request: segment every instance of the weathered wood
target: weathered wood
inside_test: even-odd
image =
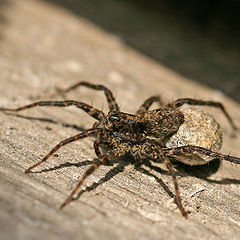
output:
[[[60,210],[59,207],[68,195],[78,178],[95,158],[92,139],[88,139],[71,144],[58,151],[58,157],[51,157],[48,162],[37,168],[45,172],[33,174],[24,174],[24,170],[39,160],[60,141],[79,132],[73,125],[88,129],[94,121],[80,109],[37,108],[16,114],[0,113],[0,231],[1,239],[231,239],[238,239],[240,235],[239,225],[240,213],[240,185],[239,169],[228,163],[223,163],[219,171],[206,179],[189,176],[185,171],[179,172],[180,189],[184,205],[192,212],[187,220],[183,218],[169,196],[174,189],[170,176],[160,169],[150,169],[146,166],[139,172],[130,164],[124,164],[123,160],[102,167],[87,180],[85,186],[92,186],[92,190],[83,194],[80,199]],[[149,96],[158,94],[162,95],[165,102],[181,97],[195,97],[223,102],[239,127],[240,109],[238,104],[216,91],[197,85],[124,45],[120,40],[104,32],[84,19],[76,17],[64,10],[43,2],[30,0],[20,1],[15,0],[1,10],[6,21],[1,32],[0,51],[0,105],[4,107],[12,107],[24,105],[40,99],[62,99],[61,95],[54,97],[55,87],[67,87],[82,79],[107,85],[113,91],[122,110],[129,112],[135,112],[138,106]],[[239,144],[240,134],[232,139],[230,126],[220,111],[208,108],[216,117],[223,129],[224,139],[222,152],[240,156]],[[104,94],[83,87],[78,90],[67,94],[66,98],[84,101],[106,111],[107,106]]]

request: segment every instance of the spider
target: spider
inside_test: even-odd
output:
[[[39,106],[51,106],[60,107],[75,106],[85,111],[92,117],[97,120],[91,128],[64,140],[59,143],[40,161],[28,168],[24,173],[30,173],[36,167],[44,162],[55,153],[58,149],[67,144],[90,136],[96,136],[93,146],[99,161],[89,167],[83,175],[79,179],[78,183],[60,207],[60,210],[75,199],[75,195],[86,178],[107,161],[124,155],[130,153],[138,163],[142,164],[146,161],[161,162],[165,164],[172,178],[175,190],[175,201],[182,215],[187,218],[188,213],[182,205],[176,174],[170,160],[181,156],[198,153],[207,156],[240,164],[240,158],[227,155],[212,151],[202,147],[191,145],[177,147],[167,148],[166,144],[170,137],[177,133],[179,128],[184,121],[184,115],[178,108],[185,104],[194,105],[204,105],[219,108],[226,117],[234,130],[237,129],[229,115],[221,103],[212,101],[206,101],[189,98],[180,98],[168,104],[153,110],[148,110],[155,101],[161,103],[159,96],[153,96],[145,100],[135,114],[121,112],[111,91],[105,86],[82,81],[60,92],[66,93],[81,86],[83,86],[104,92],[108,103],[109,111],[106,115],[100,110],[83,102],[70,100],[56,101],[40,101],[14,109],[8,108],[0,108],[0,111],[7,111],[16,112]]]

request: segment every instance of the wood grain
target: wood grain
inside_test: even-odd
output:
[[[184,219],[172,201],[173,183],[162,165],[151,168],[146,166],[141,169],[135,169],[127,159],[122,159],[102,167],[86,181],[85,187],[89,186],[93,189],[84,193],[79,200],[75,201],[62,210],[58,208],[68,195],[79,177],[94,160],[93,142],[91,138],[66,146],[57,152],[58,156],[50,158],[48,162],[38,168],[42,173],[24,174],[24,170],[39,160],[63,139],[77,134],[81,128],[85,129],[91,126],[94,121],[84,112],[72,107],[67,109],[43,108],[27,110],[18,114],[0,113],[0,229],[1,239],[206,239],[239,239],[240,235],[239,225],[240,211],[240,185],[239,168],[228,163],[222,163],[220,170],[207,178],[190,176],[185,170],[178,172],[181,195],[185,206],[191,213],[188,220]],[[2,25],[0,44],[0,106],[5,107],[16,107],[40,100],[62,99],[62,96],[54,96],[56,87],[66,88],[82,79],[106,85],[112,90],[122,110],[128,112],[135,112],[139,105],[150,95],[160,94],[165,102],[181,97],[194,97],[222,102],[233,117],[236,124],[240,127],[240,109],[238,104],[218,92],[192,82],[126,46],[123,42],[82,18],[74,16],[69,12],[50,4],[32,0],[19,1],[13,0],[1,10],[6,23]],[[240,156],[239,146],[240,134],[233,138],[229,124],[219,111],[207,108],[216,118],[222,126],[224,135],[222,153]],[[103,94],[83,87],[77,91],[67,94],[66,99],[83,101],[107,112],[107,105]]]

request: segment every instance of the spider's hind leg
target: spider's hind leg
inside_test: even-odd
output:
[[[180,193],[178,181],[173,167],[169,159],[165,156],[162,159],[166,166],[170,174],[171,174],[174,185],[175,191],[175,201],[178,207],[181,212],[182,216],[185,216],[183,217],[187,218],[188,213],[184,208],[182,204],[181,197],[180,198]]]
[[[172,157],[176,156],[183,155],[186,153],[191,153],[193,154],[197,152],[198,153],[215,158],[219,158],[217,159],[228,161],[236,164],[240,164],[240,158],[238,157],[234,157],[229,155],[225,155],[217,152],[214,152],[205,148],[197,146],[187,145],[189,146],[184,146],[173,148],[169,148],[163,149],[164,152],[167,156]]]
[[[184,208],[182,204],[178,182],[174,169],[170,161],[169,157],[166,153],[159,145],[155,140],[151,139],[150,141],[150,139],[145,142],[145,143],[142,147],[142,148],[137,154],[138,158],[140,159],[144,159],[149,158],[153,160],[151,161],[157,162],[161,161],[162,162],[165,164],[169,172],[172,177],[173,182],[175,191],[175,201],[183,217],[187,218],[188,213]]]
[[[178,108],[182,106],[184,104],[194,105],[205,106],[215,107],[220,109],[226,117],[228,120],[230,124],[234,131],[238,129],[233,122],[232,118],[230,116],[227,112],[221,102],[210,101],[198,100],[190,98],[180,98],[173,102],[168,104],[167,106],[170,107],[174,108]]]

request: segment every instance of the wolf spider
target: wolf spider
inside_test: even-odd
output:
[[[166,148],[166,143],[170,137],[174,135],[178,130],[180,126],[184,121],[184,115],[178,108],[184,104],[195,105],[205,105],[218,108],[222,111],[230,123],[233,129],[237,129],[232,120],[220,102],[197,100],[189,98],[181,98],[157,109],[149,110],[150,106],[155,102],[160,102],[160,96],[153,96],[149,98],[141,105],[136,114],[132,114],[121,112],[112,93],[107,87],[82,81],[64,90],[61,90],[62,93],[66,93],[80,86],[84,86],[96,90],[104,91],[108,103],[109,111],[107,115],[101,111],[85,103],[71,100],[57,101],[40,101],[21,107],[15,109],[7,108],[0,108],[0,111],[7,111],[16,112],[31,108],[38,106],[53,106],[60,107],[75,106],[83,110],[97,120],[91,128],[64,140],[59,143],[40,161],[28,168],[24,173],[29,173],[33,169],[44,162],[60,148],[69,143],[94,135],[96,139],[94,142],[94,149],[99,161],[88,168],[79,181],[69,196],[60,207],[61,209],[75,199],[74,196],[87,177],[91,175],[97,168],[113,158],[117,158],[129,152],[138,163],[142,163],[146,160],[150,160],[156,162],[164,162],[173,180],[175,191],[175,202],[183,216],[187,217],[187,213],[184,208],[181,201],[177,178],[173,167],[170,161],[173,157],[182,156],[187,153],[193,154],[196,153],[217,158],[235,163],[240,165],[240,158],[221,154],[202,147],[190,145],[172,148]],[[110,151],[102,152],[103,148]]]

